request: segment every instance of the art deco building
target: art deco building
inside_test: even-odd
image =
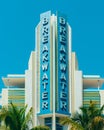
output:
[[[94,75],[83,75],[83,73],[78,67],[78,63],[75,52],[72,52],[71,33],[71,28],[69,24],[66,16],[60,13],[58,13],[55,15],[48,11],[49,12],[42,13],[40,16],[40,21],[36,28],[35,44],[36,46],[35,50],[31,52],[30,58],[28,64],[28,68],[25,72],[25,76],[21,82],[21,79],[19,78],[12,80],[10,80],[12,84],[17,83],[21,83],[25,84],[25,104],[28,104],[28,109],[33,106],[33,120],[34,126],[41,125],[45,125],[49,126],[52,130],[66,130],[69,128],[63,127],[59,124],[59,121],[60,117],[69,116],[74,112],[79,110],[79,107],[83,105],[87,105],[88,104],[88,100],[92,99],[94,93],[95,96],[96,94],[96,99],[98,102],[99,106],[103,104],[103,89],[100,93],[100,89],[99,89],[102,85],[104,81],[100,76]],[[86,90],[89,88],[96,88],[99,90],[95,92],[90,92]],[[7,87],[8,86],[10,85],[6,83],[7,79],[3,77],[3,81]]]
[[[29,104],[29,107],[34,107],[34,125],[36,126],[41,124],[42,125],[47,125],[53,130],[59,130],[68,129],[61,126],[60,126],[58,121],[60,117],[68,116],[72,113],[79,110],[79,107],[85,103],[85,90],[83,89],[92,88],[99,88],[102,84],[104,81],[104,79],[101,79],[100,76],[92,75],[93,76],[87,75],[83,75],[83,72],[79,70],[78,65],[78,63],[75,52],[72,52],[71,44],[71,28],[67,21],[67,17],[61,13],[57,13],[56,15],[52,14],[49,10],[49,12],[42,13],[40,16],[40,21],[36,28],[36,40],[35,42],[36,46],[35,51],[31,52],[31,53],[28,66],[28,70],[25,71],[25,78],[26,100],[26,104]]]

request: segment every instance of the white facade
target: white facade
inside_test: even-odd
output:
[[[75,96],[74,94],[75,100],[75,108],[74,106],[75,111],[74,112],[79,110],[79,107],[83,105],[83,86],[82,75],[82,71],[77,71],[76,69],[75,76]]]
[[[37,97],[38,93],[37,92],[36,82],[37,82],[36,74],[37,72],[35,64],[36,62],[36,52],[31,52],[31,53],[28,66],[28,70],[25,71],[25,78],[26,76],[25,81],[25,104],[28,104],[28,108],[27,111],[32,107],[33,107],[33,112],[34,114],[33,121],[34,119],[33,124],[35,127],[37,124],[37,110],[38,112],[37,103],[38,105],[37,100],[38,98]]]
[[[83,82],[82,75],[82,71],[78,70],[78,63],[75,52],[72,52],[71,55],[71,88],[70,86],[71,90],[71,113],[75,113],[73,112],[78,111],[80,106],[82,106],[83,98]]]

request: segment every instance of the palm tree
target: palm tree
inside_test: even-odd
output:
[[[104,105],[100,108],[99,109],[96,107],[96,103],[91,101],[90,102],[90,103],[88,107],[83,107],[85,106],[81,107],[80,108],[81,112],[80,113],[76,112],[76,113],[72,115],[72,120],[76,121],[74,122],[79,122],[85,130],[93,130],[93,128],[94,126],[94,129],[94,130],[98,130],[98,129],[95,129],[96,127],[97,128],[99,125],[99,129],[100,130],[102,130],[104,124],[103,113]]]
[[[29,127],[28,124],[31,120],[32,112],[32,107],[26,115],[25,116],[27,105],[24,107],[19,109],[19,108],[15,106],[11,103],[10,104],[10,105],[6,107],[3,107],[0,112],[0,117],[3,122],[4,120],[5,125],[11,129],[9,130],[27,130],[25,129]]]
[[[81,129],[86,130],[102,130],[104,127],[104,120],[103,113],[104,105],[100,108],[99,109],[96,107],[96,103],[91,101],[90,100],[90,105],[87,107],[83,107],[85,106],[80,107],[80,111],[82,112],[79,113],[77,112],[73,114],[69,119],[69,117],[61,119],[61,124],[63,125],[67,124],[68,125],[70,124],[71,125],[71,129],[74,130],[72,129],[79,130],[83,130]]]

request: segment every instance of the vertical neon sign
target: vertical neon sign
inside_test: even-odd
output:
[[[68,76],[69,76],[68,73],[69,73],[68,68],[68,39],[67,41],[68,37],[67,22],[66,17],[58,13],[57,20],[57,27],[58,25],[57,30],[58,39],[57,50],[58,50],[57,55],[58,61],[57,59],[58,63],[57,61],[58,66],[57,70],[58,78],[58,91],[57,89],[58,93],[57,106],[56,111],[57,109],[57,112],[64,114],[68,114],[69,112],[69,107],[68,103],[69,99],[68,90],[69,85]]]
[[[41,19],[40,28],[40,39],[41,37],[40,42],[40,113],[42,114],[51,112],[50,111],[50,19],[51,13],[50,11],[42,14],[41,13],[40,21]]]

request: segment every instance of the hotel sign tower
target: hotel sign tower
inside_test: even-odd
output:
[[[52,130],[63,129],[59,124],[59,118],[68,115],[69,117],[70,113],[70,72],[71,42],[71,30],[69,25],[68,25],[66,16],[58,12],[56,16],[53,14],[52,16],[50,11],[47,12],[43,13],[40,16],[40,21],[36,28],[36,37],[35,64],[34,62],[35,69],[34,73],[35,73],[34,79],[35,81],[34,90],[32,90],[32,92],[34,91],[35,93],[34,99],[35,99],[33,108],[34,106],[35,112],[34,111],[35,118],[35,125],[48,125]]]

